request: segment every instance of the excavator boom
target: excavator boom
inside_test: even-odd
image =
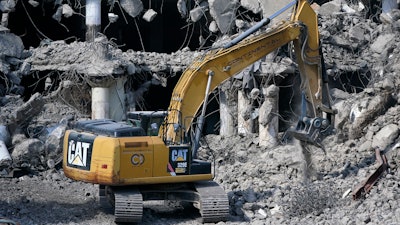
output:
[[[311,118],[318,117],[322,118],[324,110],[330,114],[332,113],[328,94],[325,87],[326,79],[323,79],[319,40],[317,17],[315,13],[308,3],[304,0],[292,1],[288,6],[296,5],[290,20],[281,23],[276,28],[244,40],[236,44],[236,40],[229,43],[223,48],[209,51],[205,55],[198,58],[184,72],[173,91],[169,107],[169,113],[166,119],[166,127],[160,129],[159,136],[163,136],[165,142],[170,143],[183,143],[186,135],[196,115],[209,92],[204,92],[204,90],[212,91],[221,83],[278,48],[290,42],[293,42],[296,54],[296,58],[299,69],[302,82],[301,85],[301,90],[304,95],[307,102],[307,111],[305,116]],[[176,128],[176,124],[180,124],[183,129],[179,133]],[[263,25],[269,21],[269,17],[268,19],[259,23]],[[262,26],[256,25],[258,29]],[[256,32],[253,29],[250,33]]]

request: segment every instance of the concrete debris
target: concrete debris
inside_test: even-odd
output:
[[[108,13],[108,18],[110,23],[114,23],[118,20],[119,16],[113,13]]]
[[[231,1],[233,0],[209,0],[210,13],[216,22],[218,27],[221,32],[221,33],[225,34],[230,33],[230,32],[234,23],[235,18],[236,20],[235,11],[236,9],[238,4],[237,0]]]
[[[53,15],[52,18],[58,22],[61,22],[63,10],[63,7],[61,6],[59,6],[56,11]]]
[[[142,18],[146,21],[149,22],[153,21],[156,16],[157,16],[157,12],[152,9],[148,9],[150,10],[147,10],[144,14]]]
[[[340,13],[341,11],[341,3],[337,1],[330,1],[326,3],[321,5],[318,11],[318,14],[324,16]]]
[[[8,150],[7,145],[10,141],[10,135],[6,126],[2,125],[0,125],[0,168],[7,168],[11,166],[12,160]]]
[[[0,11],[6,13],[14,11],[16,6],[16,1],[14,0],[1,0],[0,3]]]
[[[374,136],[372,142],[372,148],[378,148],[383,150],[385,149],[393,143],[397,139],[399,135],[400,129],[399,125],[395,124],[388,124],[379,130]]]
[[[73,42],[70,44],[60,41],[48,43],[48,45],[39,47],[31,50],[31,56],[24,61],[31,63],[31,70],[38,71],[43,71],[54,70],[73,73],[88,74],[95,76],[99,76],[120,75],[125,73],[132,74],[132,65],[135,65],[135,73],[146,72],[170,72],[175,73],[182,72],[191,61],[195,53],[181,50],[171,54],[159,53],[151,53],[131,51],[123,52],[117,48],[108,41],[103,39],[97,39],[94,43],[78,42]]]
[[[371,50],[377,53],[381,54],[385,54],[385,52],[388,52],[388,49],[391,48],[396,40],[395,37],[396,37],[395,34],[391,33],[387,33],[389,34],[383,34],[378,36],[371,46]]]
[[[43,110],[44,103],[43,96],[39,93],[34,93],[28,101],[16,109],[13,120],[13,123],[18,124],[18,126],[24,127],[25,126],[29,124],[31,120]]]
[[[65,18],[69,18],[70,17],[74,14],[74,9],[73,11],[72,7],[67,4],[63,4],[62,7],[62,13]]]
[[[281,9],[289,3],[292,1],[290,0],[282,0],[278,1],[272,0],[261,0],[263,1],[259,1],[261,6],[262,12],[264,18],[268,18],[276,12]],[[286,20],[290,17],[291,11],[292,10],[288,10],[277,17],[271,21],[271,25],[273,25],[277,22],[281,21],[282,20]]]
[[[240,0],[240,2],[241,6],[242,6],[247,9],[251,11],[256,14],[260,13],[262,11],[259,0]]]
[[[10,33],[3,33],[1,34],[0,35],[0,44],[1,42],[0,49],[0,59],[3,60],[5,56],[10,57],[19,58],[19,60],[22,56],[23,50],[24,50],[24,46],[22,41],[20,37],[14,34]]]
[[[374,96],[372,97],[368,97],[359,102],[355,102],[352,108],[351,107],[350,118],[351,125],[349,128],[349,138],[353,139],[358,138],[363,135],[363,130],[370,122],[372,120],[378,116],[384,114],[393,104],[393,99],[391,95],[383,93],[384,94]]]
[[[119,3],[124,10],[132,17],[134,18],[138,16],[143,10],[144,8],[143,4],[141,0],[120,0]]]
[[[28,2],[31,6],[36,7],[39,5],[39,2],[34,0],[28,0]]]
[[[208,11],[209,4],[207,4],[209,3],[205,1],[203,2],[202,2],[196,7],[191,10],[190,11],[190,18],[192,22],[196,22],[200,20],[202,17],[206,15],[206,11]]]
[[[13,166],[17,168],[26,168],[30,169],[30,168],[34,169],[43,168],[42,165],[42,157],[44,154],[44,145],[42,141],[38,139],[32,138],[28,138],[30,139],[25,139],[23,140],[19,143],[14,146],[14,149],[11,155],[13,160]]]
[[[177,3],[177,8],[179,13],[181,14],[182,18],[186,18],[188,15],[188,11],[187,7],[186,0],[178,0]]]
[[[215,20],[211,21],[211,22],[209,26],[209,31],[213,33],[217,33],[219,31],[218,26]]]
[[[67,124],[57,124],[56,126],[51,128],[47,135],[45,137],[45,142],[44,146],[45,154],[44,153],[45,158],[48,168],[52,169],[54,167],[62,162],[62,153],[63,139],[65,131],[67,128]]]

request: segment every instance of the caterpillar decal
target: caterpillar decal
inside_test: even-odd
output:
[[[189,156],[190,152],[188,147],[175,146],[171,146],[170,149],[169,159],[168,172],[173,172],[174,175],[180,175],[189,174]]]
[[[68,138],[67,161],[67,165],[71,167],[87,170],[90,170],[90,166],[91,158],[92,154],[93,144],[95,137],[93,136],[89,136],[76,133],[71,133]]]

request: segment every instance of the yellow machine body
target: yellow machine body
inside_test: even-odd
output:
[[[65,134],[64,141],[64,173],[73,179],[93,183],[108,185],[129,185],[188,182],[202,180],[212,180],[212,174],[195,174],[188,176],[179,174],[187,174],[190,153],[188,145],[167,147],[160,137],[154,136],[124,137],[110,137],[68,130]],[[175,161],[183,165],[176,167],[173,172],[169,167]],[[70,139],[71,136],[77,137],[80,134],[79,138]]]

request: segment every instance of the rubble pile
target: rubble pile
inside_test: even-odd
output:
[[[398,224],[400,220],[400,168],[400,76],[400,21],[396,10],[390,13],[392,20],[380,20],[376,17],[367,17],[364,9],[352,1],[343,2],[329,1],[318,8],[322,49],[331,87],[334,108],[338,110],[335,120],[336,133],[326,138],[323,143],[325,150],[312,146],[307,146],[306,150],[312,154],[312,164],[306,164],[299,142],[284,143],[272,148],[260,147],[258,133],[231,137],[208,135],[202,139],[198,157],[215,162],[215,180],[223,186],[228,194],[231,206],[229,220],[220,224]],[[12,166],[29,169],[31,173],[27,176],[12,179],[0,178],[0,216],[14,219],[22,224],[110,224],[114,219],[96,206],[98,186],[72,181],[64,177],[60,166],[62,133],[68,126],[68,121],[88,116],[54,95],[33,94],[28,101],[23,101],[20,95],[23,88],[18,80],[32,71],[75,71],[81,74],[90,74],[94,64],[99,63],[96,73],[103,71],[106,75],[127,73],[132,75],[142,71],[161,74],[172,73],[179,74],[200,52],[184,50],[171,54],[164,54],[128,51],[124,53],[107,40],[101,39],[94,43],[73,43],[69,45],[59,41],[46,43],[35,49],[24,50],[17,38],[12,41],[7,35],[0,35],[6,44],[12,42],[9,48],[0,46],[0,52],[15,51],[0,57],[0,76],[8,81],[8,87],[0,87],[0,125],[8,125],[9,139],[2,128],[0,137],[10,151]],[[146,208],[143,224],[195,224],[198,217],[195,210],[184,211],[178,209],[169,214]],[[210,10],[211,15],[222,15],[214,24],[221,31],[226,30],[223,20],[232,17],[229,10],[225,13],[215,13],[217,2],[224,2],[226,11],[234,1],[204,1],[191,11],[184,7],[185,1],[178,1],[180,13],[190,16],[194,22],[201,14],[197,11]],[[360,199],[354,199],[353,190],[377,169],[376,148],[387,157],[389,167],[369,192]],[[240,1],[241,5],[256,13],[260,10],[259,1]],[[92,57],[77,57],[89,51],[98,56],[95,61]],[[285,71],[289,66],[273,63],[277,70]],[[4,174],[8,172],[4,169],[0,172]],[[87,213],[89,207],[94,210]],[[6,165],[11,163],[0,161]]]

